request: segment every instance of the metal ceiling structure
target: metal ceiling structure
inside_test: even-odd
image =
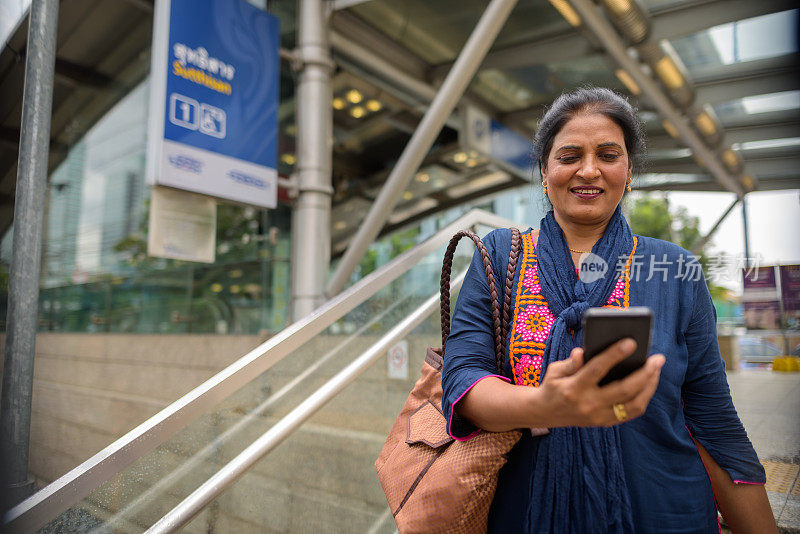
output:
[[[149,53],[153,16],[146,11],[147,2],[115,2],[88,0],[72,0],[62,4],[59,13],[49,165],[51,170],[64,160],[68,151],[98,120],[147,75],[150,62]],[[5,234],[13,219],[22,100],[28,20],[25,16],[6,40],[0,55],[0,235]]]
[[[642,114],[649,140],[650,158],[634,183],[644,190],[731,191],[739,195],[752,190],[800,188],[800,84],[796,2],[785,0],[574,0],[520,0],[468,89],[389,218],[385,232],[432,213],[536,180],[535,170],[510,166],[494,154],[476,153],[464,141],[466,108],[475,108],[526,139],[531,139],[544,106],[564,90],[582,84],[603,85],[630,95]],[[341,253],[369,208],[487,4],[477,0],[337,0],[330,3],[331,46],[336,67],[333,79],[334,134],[332,235],[334,253]],[[152,18],[152,0],[68,0],[61,2],[49,168],[56,168],[70,149],[112,106],[148,76]],[[27,22],[24,18],[9,35],[0,54],[0,234],[5,232],[12,221]],[[282,81],[280,171],[286,177],[293,172],[294,110],[290,52],[286,52]],[[294,48],[294,2],[272,1],[269,7],[281,18],[284,50]],[[787,27],[792,37],[766,49],[749,50],[754,32],[769,32],[773,38]],[[360,100],[376,102],[370,110]]]

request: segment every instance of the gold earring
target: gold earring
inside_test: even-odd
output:
[[[632,171],[629,171],[629,175],[627,180],[626,183],[626,188],[629,193],[631,190],[632,175]]]
[[[547,185],[545,181],[543,179],[542,184],[542,185],[544,189],[544,194],[547,195]]]

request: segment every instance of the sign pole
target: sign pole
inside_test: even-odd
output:
[[[6,510],[32,493],[33,481],[27,477],[30,430],[32,390],[37,323],[44,206],[45,206],[58,12],[58,0],[35,0],[31,3],[26,58],[26,64],[14,218],[12,263],[10,273],[2,395],[2,406],[0,410],[0,460],[2,479],[2,509]]]
[[[744,255],[745,267],[750,267],[750,251],[748,231],[748,217],[746,200],[746,196],[741,197],[741,203],[743,222],[743,231],[744,251]]]

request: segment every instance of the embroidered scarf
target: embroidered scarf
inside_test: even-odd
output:
[[[531,500],[529,504],[527,532],[565,533],[570,532],[626,533],[634,531],[629,497],[621,460],[619,427],[567,427],[550,429],[550,434],[538,438],[534,472],[531,478]],[[633,235],[618,206],[611,218],[603,236],[592,248],[592,253],[603,259],[607,266],[605,276],[596,281],[584,283],[578,277],[562,230],[551,211],[541,221],[537,247],[537,260],[540,286],[552,312],[556,317],[545,346],[542,365],[544,375],[550,363],[568,358],[571,350],[581,344],[581,319],[585,309],[604,305],[615,287],[617,259],[630,253],[633,246]]]

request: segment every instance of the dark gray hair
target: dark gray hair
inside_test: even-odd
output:
[[[636,111],[626,98],[607,88],[595,87],[582,87],[569,92],[565,92],[554,101],[541,120],[533,142],[534,159],[538,162],[541,171],[542,166],[546,167],[546,162],[553,144],[554,138],[570,118],[582,112],[593,112],[603,114],[620,126],[623,132],[625,144],[631,162],[642,156],[645,151],[645,138],[639,118]]]

